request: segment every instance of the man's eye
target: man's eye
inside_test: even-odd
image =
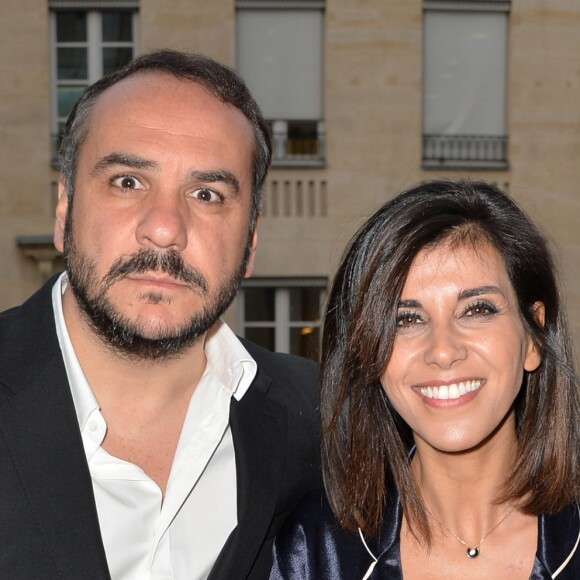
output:
[[[140,181],[136,178],[132,176],[124,175],[125,176],[120,176],[114,179],[112,183],[117,187],[126,190],[143,189],[143,186]]]
[[[206,188],[199,188],[192,192],[191,196],[196,199],[203,202],[210,203],[218,203],[222,201],[222,197],[214,191]]]

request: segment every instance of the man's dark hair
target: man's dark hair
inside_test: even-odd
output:
[[[515,403],[517,451],[499,501],[513,501],[529,514],[556,513],[580,496],[580,408],[578,384],[574,374],[572,349],[565,315],[561,305],[552,258],[544,237],[510,197],[491,184],[481,181],[427,181],[401,194],[382,206],[357,232],[344,253],[327,302],[323,338],[321,372],[321,413],[323,425],[323,472],[328,497],[338,519],[345,528],[375,536],[380,529],[384,507],[388,499],[388,480],[393,480],[400,495],[406,518],[414,535],[429,545],[430,531],[425,505],[410,472],[409,452],[413,434],[389,402],[380,381],[391,354],[396,334],[398,303],[413,261],[421,250],[449,243],[451,250],[468,245],[476,250],[489,243],[501,256],[517,298],[520,317],[542,358],[539,368],[532,372],[525,371],[522,385]],[[545,318],[537,315],[539,302],[545,306]]]
[[[90,112],[96,100],[105,90],[126,78],[142,72],[165,72],[180,79],[189,80],[200,85],[209,93],[225,103],[233,106],[243,113],[252,126],[254,134],[254,143],[252,175],[252,205],[250,229],[254,230],[256,219],[261,210],[263,185],[271,159],[271,145],[268,129],[259,108],[241,77],[233,70],[203,55],[186,53],[170,50],[160,50],[137,57],[123,68],[104,77],[88,87],[75,104],[68,118],[62,140],[59,156],[60,171],[65,181],[70,204],[74,190],[74,183],[80,149],[88,134]]]

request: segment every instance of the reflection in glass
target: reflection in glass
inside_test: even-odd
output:
[[[57,33],[57,42],[87,42],[86,12],[58,12],[57,15],[56,25]]]
[[[113,12],[111,13],[102,13],[102,38],[103,42],[132,42],[132,14],[129,12]]]
[[[245,303],[245,321],[275,321],[275,288],[261,287],[250,288],[244,289]]]
[[[290,288],[290,320],[295,321],[316,321],[320,316],[320,288],[314,287],[305,287],[301,288]]]
[[[87,50],[85,47],[77,47],[73,48],[65,47],[61,47],[57,49],[57,56],[58,68],[57,75],[60,80],[72,79],[88,79]]]
[[[301,328],[290,328],[290,342],[291,346],[290,351],[291,353],[306,357],[317,361],[319,357],[319,353],[320,329],[316,327],[305,327]]]
[[[68,116],[74,104],[84,90],[85,86],[78,85],[74,86],[58,86],[58,116],[62,118]]]
[[[246,327],[245,332],[245,338],[269,350],[274,351],[275,349],[275,332],[274,328],[256,328]]]
[[[122,67],[132,59],[133,53],[132,48],[111,48],[103,48],[103,74],[106,75]]]

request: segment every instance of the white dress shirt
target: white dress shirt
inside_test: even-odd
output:
[[[69,281],[64,273],[53,287],[53,304],[58,338],[70,386],[92,480],[101,531],[112,580],[193,580],[206,578],[226,539],[237,524],[236,479],[235,457],[229,421],[229,409],[232,395],[239,400],[248,389],[257,372],[256,363],[226,324],[221,321],[219,329],[206,340],[205,350],[207,365],[191,399],[169,477],[164,498],[156,483],[136,465],[112,456],[101,446],[108,427],[93,392],[85,377],[70,340],[62,310],[62,296]]]

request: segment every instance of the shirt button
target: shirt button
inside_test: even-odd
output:
[[[93,432],[97,431],[98,427],[98,423],[96,420],[92,419],[88,422],[88,429],[92,432]]]

